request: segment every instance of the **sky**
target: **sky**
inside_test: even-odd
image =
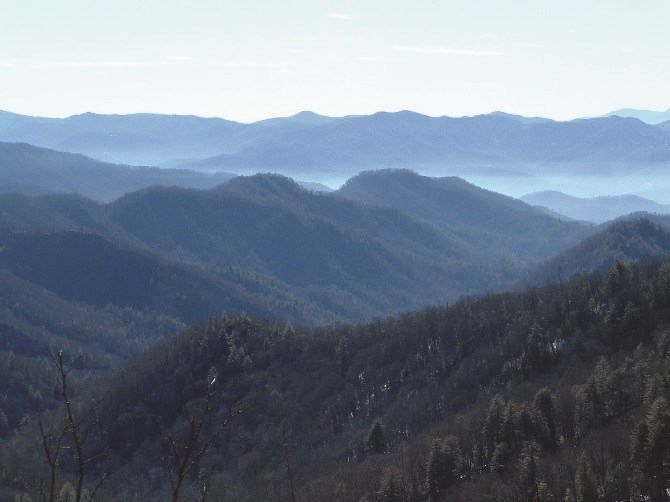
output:
[[[213,116],[247,122],[309,110],[331,116],[409,110],[433,116],[463,116],[497,111],[562,120],[602,114],[625,107],[666,111],[670,105],[670,0],[419,0],[411,1],[389,0],[266,0],[0,0],[0,109],[30,115],[61,117],[87,112],[122,114],[140,112]]]

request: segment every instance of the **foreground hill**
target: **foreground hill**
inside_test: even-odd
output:
[[[573,219],[599,223],[603,223],[634,212],[670,213],[670,205],[661,204],[645,198],[633,195],[625,195],[588,198],[580,198],[554,191],[544,191],[524,195],[520,199],[529,204],[536,206],[540,206]]]
[[[382,170],[363,173],[351,179],[335,193],[342,196],[371,204],[393,207],[423,221],[431,223],[461,238],[475,248],[489,253],[518,258],[522,263],[542,260],[576,243],[590,232],[588,226],[560,221],[513,198],[479,188],[457,177],[433,178],[419,175],[408,170]]]
[[[666,259],[670,254],[670,230],[652,222],[647,218],[635,220],[626,220],[612,223],[596,234],[587,238],[576,246],[547,261],[531,273],[524,283],[542,284],[567,279],[578,273],[601,273],[607,270],[618,260],[624,262],[640,262]]]
[[[104,500],[163,500],[170,495],[168,470],[188,439],[190,425],[205,417],[202,434],[192,447],[197,449],[216,431],[205,424],[220,424],[233,410],[245,410],[222,433],[181,485],[182,500],[195,500],[205,485],[209,496],[218,500],[291,500],[293,490],[298,500],[399,500],[597,500],[663,499],[670,482],[666,433],[670,428],[669,393],[665,381],[670,354],[670,265],[628,267],[620,263],[602,277],[582,277],[564,284],[512,294],[494,295],[371,323],[314,330],[295,330],[242,317],[218,319],[192,329],[130,363],[102,388],[109,392],[99,411],[100,421],[85,431],[87,453],[103,460],[89,464],[89,484],[106,472],[112,474],[101,493]],[[4,450],[2,480],[6,495],[36,493],[44,472],[40,450],[24,448],[37,429],[28,427]],[[76,472],[63,464],[61,474]],[[10,462],[20,452],[22,462]]]
[[[68,361],[72,362],[79,354],[84,356],[77,366],[79,372],[77,379],[88,384],[113,370],[131,357],[139,354],[158,341],[174,336],[186,326],[178,319],[144,309],[122,308],[109,304],[97,307],[65,299],[0,268],[0,405],[11,429],[17,427],[19,423],[53,405],[53,376],[48,366],[50,353],[63,349],[68,355]],[[7,431],[0,426],[0,441],[6,437]]]
[[[76,193],[98,201],[109,201],[117,198],[126,193],[150,186],[157,185],[182,186],[196,188],[210,188],[232,178],[232,174],[221,172],[209,174],[180,169],[163,169],[152,167],[134,167],[105,163],[84,156],[36,147],[23,143],[0,143],[0,193],[20,193],[35,195],[64,192],[69,193]]]

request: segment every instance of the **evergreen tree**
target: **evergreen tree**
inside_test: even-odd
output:
[[[386,452],[387,443],[385,429],[382,421],[380,418],[376,418],[370,428],[366,440],[366,445],[369,451],[374,454],[381,454]]]
[[[58,493],[57,502],[76,502],[76,492],[73,485],[69,482],[65,482]]]
[[[498,443],[500,443],[502,439],[502,432],[505,415],[506,402],[497,394],[490,402],[488,410],[482,430],[487,451],[488,456],[490,459]]]
[[[408,499],[408,493],[406,484],[401,471],[396,466],[390,466],[383,473],[378,494],[380,502],[406,502]]]
[[[668,500],[667,490],[670,484],[670,410],[666,398],[658,398],[652,404],[646,417],[644,427],[639,429],[633,449],[634,455],[638,454],[636,459],[640,466],[645,483],[649,488],[649,494],[653,500]]]
[[[519,479],[527,501],[532,502],[537,502],[551,499],[549,490],[546,484],[540,480],[539,470],[540,448],[538,444],[533,441],[529,441],[524,443],[519,462]]]
[[[8,419],[4,411],[0,408],[0,439],[4,439],[8,433],[9,431],[9,426]]]
[[[597,500],[598,495],[597,486],[594,477],[593,468],[587,453],[583,450],[578,457],[575,478],[575,498],[577,502],[591,502]]]
[[[547,387],[544,387],[535,394],[533,402],[533,407],[538,417],[542,422],[542,427],[537,427],[537,430],[543,432],[537,438],[545,449],[552,450],[556,449],[559,444],[558,422],[557,417],[558,413],[555,397]]]
[[[426,481],[429,498],[430,501],[438,500],[442,492],[457,481],[460,474],[461,466],[461,452],[456,438],[451,435],[441,440],[437,438],[433,440],[427,464],[427,477]]]

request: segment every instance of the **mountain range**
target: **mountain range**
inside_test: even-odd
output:
[[[614,116],[635,118],[649,124],[655,125],[670,121],[670,109],[663,111],[654,111],[637,109],[625,108],[608,113],[607,116]]]
[[[411,168],[429,174],[498,172],[531,175],[556,173],[558,169],[567,174],[618,174],[631,168],[641,172],[658,171],[670,163],[669,131],[663,127],[646,124],[637,119],[614,116],[560,122],[543,119],[532,119],[499,113],[460,118],[432,117],[406,111],[394,113],[381,112],[366,116],[326,117],[307,112],[291,117],[274,119],[245,124],[214,118],[142,114],[130,115],[98,115],[89,113],[61,119],[32,117],[0,112],[0,142],[25,142],[42,147],[84,154],[103,161],[135,165],[165,165],[200,170],[233,172],[241,174],[263,171],[277,172],[294,178],[315,181],[348,178],[362,170],[389,167]]]
[[[434,179],[406,171],[388,171],[354,177],[340,192],[320,193],[304,189],[292,180],[276,175],[240,176],[210,190],[164,187],[147,188],[124,196],[108,204],[99,204],[75,195],[26,196],[11,194],[0,196],[0,224],[6,229],[0,261],[16,274],[73,299],[105,306],[106,302],[141,309],[146,308],[190,322],[204,316],[218,304],[218,310],[241,311],[307,324],[357,320],[455,299],[464,294],[496,290],[512,285],[528,268],[573,245],[592,232],[590,226],[556,220],[519,201],[483,190],[456,178]],[[380,207],[369,189],[376,184],[388,193],[387,203]],[[106,263],[107,276],[95,277],[95,265]],[[188,265],[191,269],[163,262],[161,257]],[[77,268],[90,264],[89,274],[77,275]],[[406,198],[424,201],[423,205],[406,205]],[[474,229],[472,217],[483,221],[481,229]],[[391,191],[391,186],[404,187],[404,191]],[[161,301],[151,299],[160,294],[165,295]]]
[[[143,167],[112,164],[95,160],[80,154],[74,154],[36,147],[25,143],[0,143],[0,193],[22,193],[32,195],[39,195],[53,193],[76,193],[98,201],[109,201],[117,198],[126,193],[150,186],[161,185],[172,185],[196,188],[211,188],[233,177],[233,174],[223,172],[205,173],[181,169],[165,169],[154,167]]]
[[[584,235],[587,226],[559,221],[516,199],[477,187],[457,177],[432,178],[405,170],[381,170],[362,173],[350,179],[334,194],[371,204],[395,208],[421,221],[429,223],[462,239],[475,249],[517,260],[521,263],[531,263],[543,260],[555,253],[557,242],[551,236],[561,235],[567,239]]]
[[[634,212],[665,213],[670,213],[670,205],[660,203],[635,195],[602,196],[591,198],[582,198],[571,196],[561,192],[553,191],[544,191],[524,195],[519,199],[538,208],[548,209],[550,214],[559,214],[575,220],[580,220],[598,223],[603,223]]]

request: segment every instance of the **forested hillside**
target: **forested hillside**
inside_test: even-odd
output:
[[[560,221],[516,199],[477,187],[457,177],[431,178],[406,170],[381,170],[362,173],[350,179],[334,194],[372,204],[393,207],[423,221],[431,223],[459,237],[477,249],[490,253],[517,259],[522,262],[534,262],[543,260],[576,243],[590,233],[588,225]]]
[[[209,498],[220,500],[291,500],[291,483],[298,500],[566,500],[666,499],[670,413],[667,381],[670,340],[670,264],[627,266],[618,262],[604,276],[586,277],[540,289],[475,298],[367,324],[306,330],[238,317],[213,319],[141,355],[90,395],[108,392],[98,411],[101,419],[85,429],[85,446],[89,455],[104,455],[87,469],[91,484],[106,473],[111,474],[100,493],[104,500],[163,500],[169,496],[170,437],[180,450],[189,436],[188,416],[206,419],[199,445],[217,431],[218,423],[242,410],[225,428],[181,485],[182,500],[194,500],[206,485]],[[37,440],[34,422],[28,421],[3,451],[5,493],[36,493],[44,477],[44,452],[27,446]],[[77,480],[75,466],[64,463],[59,475]],[[10,462],[20,450],[22,463]]]
[[[592,231],[588,226],[557,221],[516,200],[479,189],[463,181],[426,178],[407,172],[386,171],[376,176],[380,187],[398,184],[397,177],[410,178],[411,196],[425,201],[422,206],[404,205],[399,195],[393,208],[355,201],[337,195],[310,192],[288,178],[274,175],[239,177],[208,191],[171,187],[154,187],[128,194],[109,204],[97,204],[75,195],[28,196],[0,195],[0,221],[9,233],[32,233],[37,246],[28,245],[28,235],[9,239],[5,253],[6,266],[19,274],[19,263],[41,250],[42,255],[20,275],[62,294],[87,280],[87,289],[68,293],[73,299],[98,305],[107,300],[117,305],[156,309],[190,321],[221,311],[267,316],[303,325],[362,320],[454,300],[464,294],[501,290],[515,283],[531,265],[570,247]],[[194,267],[188,273],[162,274],[149,284],[150,270],[168,270],[156,262],[157,256]],[[73,281],[75,268],[87,264],[94,268],[98,262],[111,264],[107,282],[91,273]],[[127,252],[118,248],[119,243],[145,253],[129,261]],[[114,295],[108,292],[112,279],[118,282]],[[482,228],[476,231],[473,218],[482,219]],[[168,303],[155,298],[173,298]]]
[[[108,375],[131,357],[138,355],[157,342],[174,336],[185,328],[185,324],[176,318],[150,311],[104,304],[98,307],[64,299],[36,285],[26,281],[0,268],[0,408],[8,421],[0,429],[0,441],[8,437],[9,432],[54,404],[53,384],[54,376],[49,365],[49,352],[61,349],[66,352],[70,363],[80,356],[76,378],[81,385],[89,385],[103,375]]]
[[[99,500],[202,500],[278,500],[314,500],[361,501],[664,499],[670,456],[664,437],[670,426],[667,358],[670,348],[670,274],[667,216],[630,217],[601,228],[556,220],[519,201],[477,188],[457,178],[427,178],[405,170],[361,174],[335,194],[314,193],[277,174],[240,177],[209,190],[153,186],[103,205],[76,195],[0,195],[0,498],[56,492],[71,495],[80,482],[90,492],[104,479],[96,493]],[[492,294],[526,277],[527,283],[564,282],[514,293]],[[86,417],[61,426],[63,399],[76,405],[65,416]],[[56,453],[74,449],[83,451],[72,457],[67,453],[45,470]],[[77,461],[84,453],[91,459],[81,472]]]
[[[160,313],[190,324],[216,313],[226,312],[237,313],[245,311],[260,317],[269,317],[285,321],[290,319],[299,324],[309,324],[320,318],[333,321],[338,320],[319,306],[298,301],[285,286],[260,275],[229,268],[220,273],[167,260],[154,254],[138,250],[118,242],[108,240],[97,234],[70,231],[35,233],[14,233],[0,237],[0,266],[25,280],[55,293],[64,299],[101,307],[110,305]]]
[[[606,226],[598,233],[586,239],[574,247],[540,265],[521,281],[522,284],[544,284],[560,280],[566,280],[578,273],[602,273],[611,267],[617,260],[629,263],[662,260],[670,256],[670,231],[647,218],[642,218],[615,222]]]

